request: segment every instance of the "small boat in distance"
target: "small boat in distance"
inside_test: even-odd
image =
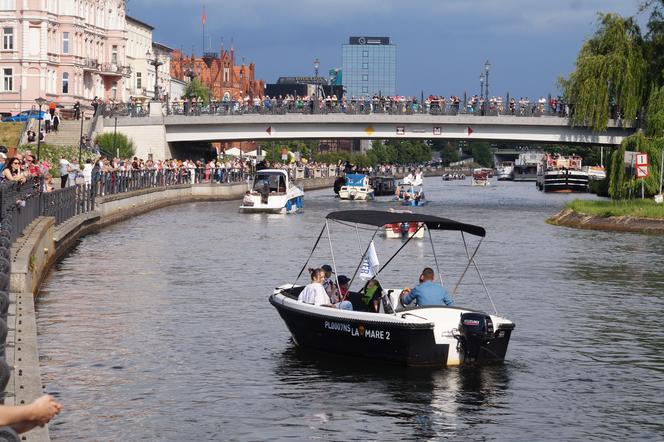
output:
[[[424,237],[426,226],[422,223],[404,222],[402,223],[398,223],[386,224],[384,234],[385,238],[390,239],[406,239],[411,236],[415,239],[423,239]],[[399,210],[389,209],[389,213],[412,213],[411,211],[405,210]]]
[[[369,185],[373,188],[374,192],[374,196],[387,196],[394,195],[396,187],[396,181],[394,177],[388,176],[374,176],[369,178]]]
[[[487,186],[490,184],[489,177],[490,177],[489,170],[485,168],[477,168],[473,170],[471,184],[473,186]]]
[[[481,227],[425,214],[392,212],[372,210],[349,210],[329,213],[312,250],[295,282],[299,279],[319,244],[329,242],[334,274],[340,274],[334,256],[333,240],[330,233],[339,226],[348,228],[354,238],[359,227],[375,229],[354,273],[348,282],[348,291],[343,298],[353,304],[352,310],[336,308],[332,305],[317,305],[298,300],[305,285],[284,284],[276,288],[268,299],[278,312],[291,334],[295,344],[305,349],[338,355],[365,358],[377,362],[376,369],[380,369],[380,362],[409,366],[438,366],[477,365],[503,362],[515,323],[497,314],[488,314],[479,310],[453,305],[406,306],[402,303],[401,295],[404,282],[397,282],[395,287],[388,288],[381,286],[380,278],[384,270],[413,237],[412,233],[402,246],[381,267],[378,263],[373,238],[387,224],[412,223],[426,227],[431,243],[437,275],[441,274],[431,231],[455,231],[460,233],[468,261],[451,293],[454,297],[470,267],[474,268],[488,295],[488,291],[474,258],[485,235],[485,230]],[[358,288],[352,289],[357,273],[369,278]],[[471,237],[480,237],[478,243],[469,250]],[[326,231],[329,241],[320,241]],[[373,292],[366,301],[368,289]],[[335,223],[335,229],[330,228],[329,223]]]
[[[514,161],[503,161],[497,168],[497,173],[496,173],[498,181],[509,181],[513,180],[514,166]]]
[[[293,183],[289,177],[287,171],[279,169],[265,169],[257,171],[252,184],[251,189],[246,192],[239,210],[243,213],[292,213],[296,212],[303,207],[303,203],[304,191]]]
[[[347,173],[345,176],[345,184],[339,189],[339,197],[343,200],[360,200],[365,201],[370,199],[374,200],[374,190],[369,184],[369,180],[366,175],[354,173],[354,174]]]
[[[529,151],[521,153],[515,161],[513,172],[513,181],[517,182],[528,181],[535,182],[537,179],[537,173],[538,167],[545,155],[543,152],[533,152]]]

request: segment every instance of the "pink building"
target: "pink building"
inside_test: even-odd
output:
[[[125,21],[126,9],[125,0],[0,0],[0,112],[14,113],[31,108],[39,96],[68,107],[79,101],[86,104],[96,96],[106,99],[126,100],[124,83],[132,72],[126,64],[125,51],[126,42]]]

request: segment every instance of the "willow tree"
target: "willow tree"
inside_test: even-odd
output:
[[[664,86],[659,87],[653,87],[649,97],[646,115],[646,123],[645,127],[648,136],[653,137],[664,137]]]
[[[643,40],[638,26],[633,17],[627,18],[614,14],[599,14],[599,28],[592,37],[585,41],[576,59],[575,69],[566,80],[561,78],[560,82],[571,111],[571,122],[575,125],[587,125],[598,131],[606,129],[611,113],[612,108],[623,116],[624,120],[635,120],[643,104],[646,81],[647,65],[644,55]]]
[[[624,163],[625,152],[629,151],[634,152],[640,152],[648,154],[649,172],[649,176],[644,179],[645,196],[652,196],[659,193],[659,189],[661,160],[661,153],[664,146],[664,141],[661,137],[653,139],[646,137],[642,132],[638,132],[622,141],[620,148],[613,153],[611,161],[609,183],[609,195],[615,199],[624,199],[640,195],[641,189],[641,181],[635,177],[635,173],[634,169]]]
[[[209,88],[205,85],[204,85],[198,77],[194,78],[185,86],[184,97],[191,99],[195,98],[205,104],[209,103],[211,94]]]

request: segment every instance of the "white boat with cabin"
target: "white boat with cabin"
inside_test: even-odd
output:
[[[287,171],[279,169],[264,169],[256,172],[251,188],[245,195],[239,210],[243,213],[292,213],[296,212],[303,207],[303,203],[304,191],[290,180]]]

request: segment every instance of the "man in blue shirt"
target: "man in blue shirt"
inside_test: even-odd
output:
[[[422,272],[419,279],[421,283],[412,289],[408,288],[404,289],[400,295],[403,304],[409,304],[415,299],[417,306],[426,306],[453,305],[453,301],[446,290],[440,285],[434,282],[434,271],[427,267]]]

